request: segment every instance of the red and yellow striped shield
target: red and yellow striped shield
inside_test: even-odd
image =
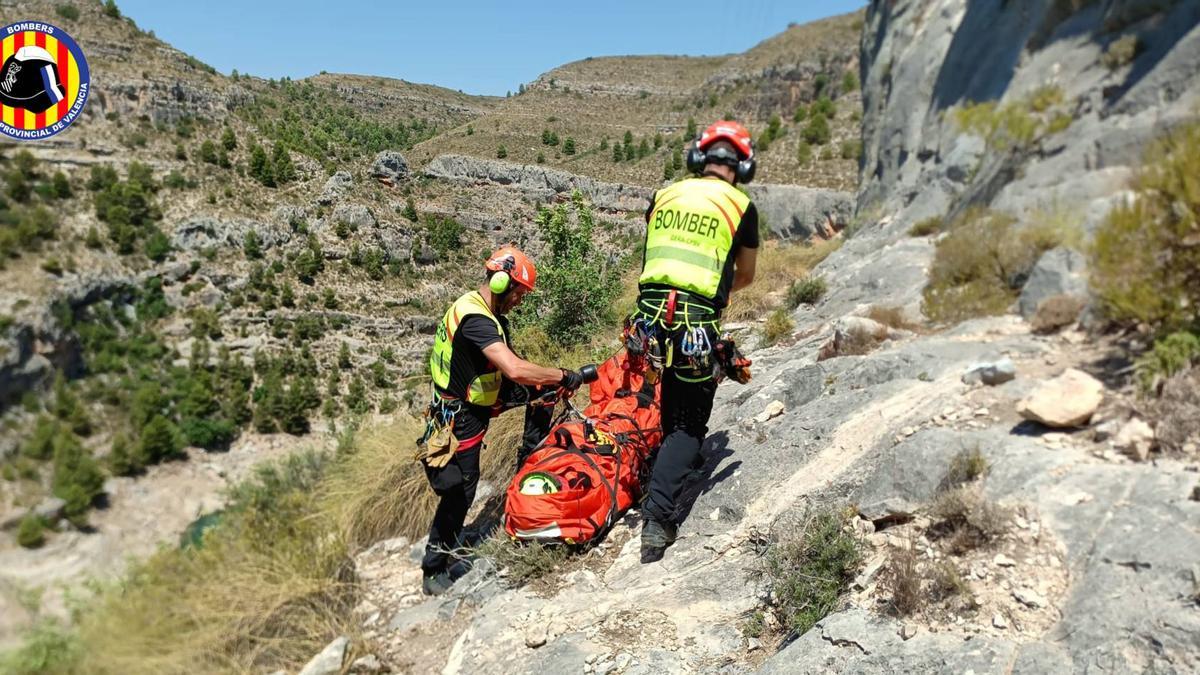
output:
[[[4,27],[0,35],[0,94],[13,91],[14,84],[43,93],[52,103],[33,106],[22,105],[23,99],[15,94],[7,97],[0,95],[0,134],[19,140],[38,140],[61,132],[78,117],[88,96],[90,85],[90,77],[87,62],[78,44],[61,28],[39,21],[21,21]],[[21,59],[27,55],[35,55],[36,61]],[[26,46],[39,48],[23,50]],[[38,67],[45,73],[35,72]],[[32,108],[45,108],[36,112]]]

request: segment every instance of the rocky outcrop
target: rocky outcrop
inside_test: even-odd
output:
[[[172,243],[175,248],[190,251],[198,251],[210,247],[243,246],[247,232],[254,231],[262,248],[267,249],[285,244],[291,240],[291,233],[289,229],[271,224],[242,218],[222,220],[212,216],[199,216],[184,222],[177,226],[172,237]]]
[[[374,159],[370,168],[370,175],[377,180],[389,185],[394,185],[407,179],[410,174],[410,169],[406,160],[400,152],[389,150],[385,150],[378,153]]]
[[[431,161],[424,170],[426,176],[463,183],[488,183],[513,187],[536,199],[548,200],[578,190],[599,208],[618,211],[643,212],[654,189],[608,183],[550,168],[455,155],[442,155]],[[748,192],[773,233],[780,237],[806,239],[816,234],[832,235],[848,223],[853,211],[853,196],[842,192],[791,185],[753,184],[748,187]]]
[[[794,185],[752,184],[746,189],[754,202],[761,218],[765,218],[770,231],[778,237],[808,239],[816,235],[826,238],[843,229],[851,220],[854,209],[854,196],[849,193]]]
[[[652,191],[642,187],[608,183],[546,167],[456,155],[441,155],[430,161],[424,168],[424,174],[429,177],[463,183],[489,183],[511,186],[536,199],[549,200],[560,194],[569,194],[577,189],[597,207],[610,210],[634,211],[643,210]]]

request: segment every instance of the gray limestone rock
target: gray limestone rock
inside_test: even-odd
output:
[[[396,184],[408,178],[410,174],[410,169],[406,160],[400,152],[392,150],[385,150],[377,153],[370,167],[370,175],[374,178],[390,185]]]
[[[325,183],[321,193],[316,200],[317,203],[323,205],[330,205],[337,201],[353,186],[354,180],[350,173],[345,171],[336,171]]]
[[[1086,260],[1082,254],[1071,249],[1060,247],[1046,252],[1037,262],[1023,288],[1018,302],[1021,315],[1027,319],[1032,318],[1040,302],[1052,296],[1066,294],[1087,297]]]
[[[339,205],[333,210],[332,220],[335,222],[343,222],[357,230],[366,230],[375,227],[377,221],[373,213],[367,206],[361,205]]]
[[[328,645],[302,668],[298,675],[336,675],[342,671],[342,666],[349,644],[349,638],[342,636],[337,638]]]
[[[792,185],[752,184],[746,187],[760,216],[764,219],[771,232],[782,238],[808,239],[817,233],[827,237],[844,228],[850,221],[854,207],[852,194],[843,192]]]

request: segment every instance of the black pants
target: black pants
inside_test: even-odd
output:
[[[462,545],[460,539],[467,514],[473,502],[480,477],[480,454],[484,446],[481,442],[473,448],[456,453],[445,467],[438,469],[426,468],[427,478],[440,498],[429,533],[428,541],[422,563],[423,572],[427,575],[439,573],[448,567],[452,559],[451,551]],[[518,453],[518,467],[549,432],[552,410],[547,407],[526,407],[523,438]],[[456,415],[454,431],[456,438],[466,439],[479,434],[479,419],[460,419]],[[488,426],[484,422],[483,431]],[[502,398],[506,392],[502,389]]]
[[[654,463],[647,497],[643,506],[643,513],[646,517],[663,522],[675,522],[678,517],[677,500],[694,462],[699,456],[701,445],[707,433],[707,425],[711,414],[717,383],[712,377],[700,382],[683,381],[673,369],[667,369],[663,376],[661,393],[664,440]]]

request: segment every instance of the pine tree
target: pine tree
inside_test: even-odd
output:
[[[254,229],[248,229],[243,240],[243,249],[245,257],[250,260],[262,259],[262,249],[260,239],[257,233]]]
[[[352,365],[351,356],[348,343],[342,342],[339,349],[337,360],[337,364],[338,368],[346,369],[351,368]]]
[[[671,180],[674,176],[675,171],[672,161],[670,157],[666,158],[664,163],[663,178],[665,180]]]
[[[680,147],[676,147],[673,152],[671,160],[673,170],[677,172],[683,168],[683,159],[682,150]]]
[[[340,395],[340,373],[338,369],[334,368],[330,368],[327,373],[326,380],[326,395],[330,398],[336,397]]]
[[[307,416],[306,395],[300,383],[294,381],[283,397],[284,408],[281,416],[278,420],[282,431],[294,435],[302,435],[307,433],[310,429]]]
[[[798,123],[802,121],[806,117],[807,113],[807,109],[803,104],[799,104],[796,109],[793,115],[793,122]]]
[[[233,151],[237,146],[237,140],[232,128],[226,127],[221,138],[222,147],[227,151]]]
[[[808,124],[803,132],[803,139],[807,142],[813,145],[823,145],[829,142],[830,138],[830,131],[828,123],[825,116],[815,111],[811,117]]]
[[[277,143],[274,148],[273,165],[273,176],[277,184],[284,184],[290,182],[295,179],[296,175],[295,168],[287,149],[282,143]]]
[[[139,456],[145,459],[146,463],[156,463],[162,461],[181,457],[183,444],[177,427],[162,415],[155,415],[141,431],[137,451]]]
[[[614,163],[618,163],[622,161],[623,155],[622,146],[619,144],[614,144],[613,147],[612,159]]]
[[[104,5],[103,12],[107,17],[117,19],[121,17],[120,11],[114,0],[106,0]]]
[[[295,307],[295,298],[293,290],[290,284],[284,283],[282,286],[280,294],[280,305],[290,309]]]
[[[351,380],[349,384],[345,404],[350,411],[355,414],[360,415],[370,411],[370,405],[366,398],[366,392],[365,385],[356,374]]]
[[[110,469],[114,475],[123,476],[130,476],[138,473],[145,467],[139,454],[132,448],[126,435],[119,434],[114,437],[108,459]]]
[[[812,158],[812,151],[811,146],[807,141],[802,139],[799,143],[797,158],[799,162],[802,166],[810,163]]]
[[[507,148],[503,145],[499,145],[496,154],[497,158],[503,159],[507,157]]]
[[[412,197],[408,197],[402,215],[407,219],[413,222],[417,222],[418,218],[418,214],[416,210],[414,201]]]
[[[563,144],[563,153],[567,155],[574,155],[576,151],[575,140],[571,137],[567,137]]]
[[[634,138],[632,132],[629,130],[627,130],[624,135],[623,140],[624,138],[623,145],[628,146],[632,145]]]
[[[625,160],[630,161],[635,160],[636,152],[634,146],[631,144],[625,146],[625,153],[624,151]]]
[[[693,139],[697,136],[697,125],[695,119],[689,116],[685,133],[685,140],[689,141]]]
[[[609,145],[607,137],[604,137],[600,143],[599,150],[603,151],[608,149]]]
[[[274,187],[276,183],[272,165],[268,158],[266,151],[261,146],[256,143],[251,147],[249,165],[248,169],[250,176],[265,186],[270,187]]]
[[[71,434],[63,434],[56,439],[54,453],[54,473],[52,483],[52,490],[54,495],[66,501],[65,514],[72,523],[80,526],[86,522],[85,514],[95,499],[103,490],[104,476],[98,464],[82,447],[77,439]]]

